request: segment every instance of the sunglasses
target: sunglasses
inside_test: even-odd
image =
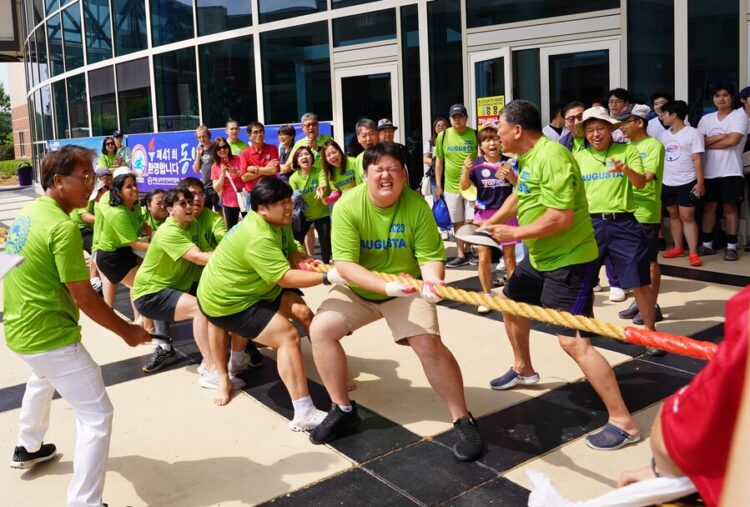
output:
[[[219,145],[218,147],[217,145],[217,150],[220,150],[229,149],[229,146],[227,145]]]
[[[72,177],[77,178],[83,181],[83,183],[87,186],[93,186],[96,177],[94,173],[86,173],[82,175],[65,175]]]
[[[178,205],[184,209],[185,209],[189,206],[193,206],[193,203],[194,202],[183,199],[181,200],[176,202],[175,205]]]
[[[109,142],[105,143],[105,146],[113,146],[116,144],[113,142]]]

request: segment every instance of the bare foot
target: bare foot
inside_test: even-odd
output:
[[[350,392],[356,390],[357,386],[356,382],[353,380],[348,380],[347,383],[347,391]]]
[[[229,403],[231,399],[231,395],[233,386],[228,376],[224,376],[226,377],[220,379],[217,392],[217,395],[214,399],[214,403],[219,406],[223,406]]]

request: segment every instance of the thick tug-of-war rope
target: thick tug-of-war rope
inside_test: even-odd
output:
[[[655,348],[679,355],[708,360],[713,359],[717,348],[716,344],[686,337],[639,328],[629,327],[624,328],[614,324],[583,316],[513,301],[443,285],[433,285],[434,291],[444,299],[477,306],[482,305],[503,312],[571,329],[587,331],[597,335],[612,338],[632,344]],[[408,276],[400,276],[373,271],[373,273],[385,281],[398,281],[420,290],[423,282]],[[329,272],[333,266],[320,263],[306,262],[299,267],[308,271]]]

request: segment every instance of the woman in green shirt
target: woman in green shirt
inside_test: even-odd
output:
[[[295,240],[303,244],[307,233],[311,226],[314,226],[318,234],[323,262],[328,263],[331,258],[331,228],[330,211],[328,207],[323,201],[328,190],[328,182],[322,169],[314,166],[314,155],[308,147],[302,146],[293,154],[292,166],[295,170],[289,180],[289,184],[298,196],[303,199],[306,206],[302,213],[300,227],[294,231]]]
[[[106,168],[112,170],[112,171],[118,167],[115,161],[117,157],[117,151],[115,142],[112,137],[106,137],[102,143],[101,154],[98,158],[97,163],[97,168]]]
[[[327,179],[330,182],[332,193],[326,200],[327,204],[332,204],[345,192],[352,189],[362,181],[358,178],[356,158],[352,157],[347,157],[336,141],[329,140],[324,143],[321,151],[322,157],[322,166]]]
[[[166,219],[168,215],[167,209],[164,205],[165,192],[161,189],[155,189],[147,193],[143,201],[144,206],[142,208],[144,224],[150,228],[150,231],[146,230],[146,233],[152,235]]]

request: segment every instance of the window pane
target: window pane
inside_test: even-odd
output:
[[[332,0],[332,7],[333,9],[352,6],[368,3],[375,1],[376,0]]]
[[[152,41],[154,46],[158,46],[183,40],[194,37],[192,4],[192,0],[150,0],[150,8],[152,32]]]
[[[312,111],[318,114],[321,120],[330,119],[332,115],[331,94],[331,75],[326,21],[261,34],[261,56],[262,60],[264,104],[266,123],[275,124],[297,122],[304,112]]]
[[[609,89],[609,50],[598,50],[566,54],[554,55],[549,56],[549,80],[550,94],[549,101],[551,105],[568,103],[575,100],[590,104],[592,100],[599,97]]]
[[[539,49],[530,49],[527,50],[512,51],[513,65],[513,98],[527,100],[539,106],[541,105],[540,76]]]
[[[148,58],[144,58],[116,65],[120,122],[121,129],[126,133],[136,133],[153,132],[153,127],[150,76]]]
[[[197,96],[195,49],[191,47],[167,53],[154,56],[154,66],[157,104],[158,110],[158,125],[159,131],[168,131],[187,130],[196,128],[199,123]]]
[[[65,53],[66,71],[70,71],[83,65],[83,52],[81,30],[81,24],[80,9],[78,3],[76,3],[62,11],[63,23],[63,32]]]
[[[44,0],[33,0],[33,22],[35,26],[42,22],[45,16],[44,5]]]
[[[715,110],[712,99],[712,86],[721,83],[730,83],[736,85],[739,81],[739,29],[737,23],[739,12],[739,3],[734,0],[715,0],[710,2],[689,0],[688,5],[688,94],[690,110],[689,116],[691,124],[695,125],[704,113]]]
[[[498,24],[554,17],[608,9],[616,9],[620,7],[620,0],[470,0],[471,7],[467,7],[467,28],[483,27]]]
[[[400,140],[402,144],[406,145],[408,157],[407,166],[414,169],[409,170],[410,180],[410,186],[418,184],[422,177],[423,172],[422,151],[422,119],[419,44],[418,21],[417,5],[401,7],[401,31],[402,57],[404,72],[403,100],[405,111],[405,116],[402,121]]]
[[[90,137],[90,132],[88,126],[87,97],[84,74],[80,74],[67,79],[67,89],[69,109],[69,117],[71,134],[69,137],[77,138],[80,137]]]
[[[115,52],[118,56],[127,54],[147,48],[147,30],[145,8],[145,0],[112,0],[112,7],[113,11]]]
[[[117,109],[116,105],[113,67],[108,67],[89,72],[89,89],[91,109],[92,129],[92,135],[96,136],[101,135],[110,135],[113,131],[117,129]]]
[[[90,64],[108,59],[112,56],[110,16],[108,0],[84,0],[84,8],[88,64]]]
[[[36,43],[35,36],[32,34],[28,41],[29,61],[29,74],[31,86],[32,87],[39,83],[38,62],[36,52]]]
[[[258,0],[260,20],[261,23],[294,17],[327,10],[327,0]]]
[[[47,16],[59,7],[59,1],[57,0],[45,0],[45,4]]]
[[[34,14],[33,12],[34,8],[32,0],[24,0],[25,24],[25,35],[27,36],[33,32],[35,24],[34,23]]]
[[[37,138],[37,129],[36,124],[37,120],[37,116],[35,113],[35,98],[36,94],[31,94],[28,99],[28,103],[29,119],[30,127],[31,143],[35,142]]]
[[[640,103],[649,104],[649,95],[657,91],[673,93],[674,87],[674,0],[628,0],[628,11],[637,12],[638,15],[628,17],[628,88],[634,100]]]
[[[198,35],[205,35],[250,26],[252,25],[251,4],[251,0],[196,0],[197,10]]]
[[[428,19],[430,66],[430,81],[432,85],[431,102],[431,117],[446,116],[452,104],[463,102],[463,80],[461,34],[460,5],[459,0],[436,0],[428,4]]]
[[[199,46],[199,52],[201,75],[201,98],[203,106],[203,122],[210,127],[222,127],[230,117],[244,124],[257,119],[257,101],[256,97],[252,37],[241,38]]]
[[[333,20],[333,33],[334,47],[344,46],[391,39],[396,39],[396,18],[394,9],[390,9],[358,15],[345,17]]]
[[[41,111],[43,122],[43,135],[45,140],[54,138],[53,129],[52,104],[50,86],[45,86],[40,90],[41,104]]]
[[[36,42],[36,53],[38,61],[39,81],[40,82],[46,81],[49,77],[49,67],[47,57],[46,38],[46,34],[44,26],[40,26],[35,32]]]
[[[56,139],[70,138],[68,119],[66,85],[65,80],[61,80],[52,84],[53,100],[55,108],[55,113]]]
[[[64,73],[63,45],[61,20],[60,15],[56,15],[48,19],[47,24],[47,29],[49,49],[50,68],[52,76],[58,75]]]

